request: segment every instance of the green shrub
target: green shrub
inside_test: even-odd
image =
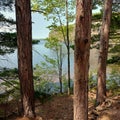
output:
[[[51,82],[47,80],[41,80],[39,81],[35,81],[34,87],[35,93],[35,98],[39,99],[42,103],[43,102],[48,99],[53,95],[56,93],[58,93],[58,89],[55,88],[57,88],[55,83],[53,82]]]
[[[107,89],[112,91],[114,94],[118,94],[119,93],[120,95],[120,75],[118,71],[116,72],[117,71],[112,71],[108,76],[108,78],[106,82],[107,82],[106,85]]]
[[[88,85],[89,83],[88,87],[89,85],[89,90],[94,89],[96,89],[97,83],[97,74],[96,76],[95,72],[90,72],[89,77],[89,81]]]
[[[115,64],[113,63],[117,64],[120,64],[120,56],[113,56],[111,59],[107,60],[107,63],[110,64]]]

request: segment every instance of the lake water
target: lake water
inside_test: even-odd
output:
[[[43,60],[44,62],[44,57],[42,56],[46,55],[51,57],[54,58],[54,55],[53,50],[52,52],[49,48],[48,50],[44,45],[45,43],[46,42],[42,40],[38,43],[40,44],[33,45],[33,66],[37,65],[35,64],[40,64]],[[11,54],[7,54],[3,56],[0,56],[0,68],[5,68],[3,67],[10,68],[16,68],[18,67],[17,60],[17,50],[15,50],[15,52]],[[97,70],[98,60],[98,51],[97,49],[94,49],[90,50],[90,71],[95,71]],[[71,48],[70,55],[72,56],[70,57],[71,63],[71,74],[73,78],[74,62],[74,52]],[[66,73],[67,73],[67,55],[66,55],[63,62],[63,72]],[[113,67],[114,66],[109,66],[108,69],[109,72]],[[64,53],[66,53],[66,47],[64,50]],[[118,67],[120,68],[119,65]],[[116,68],[115,66],[114,68]]]
[[[36,64],[39,64],[40,65],[43,60],[44,62],[44,57],[42,56],[46,55],[50,57],[54,58],[54,52],[49,49],[48,49],[43,45],[45,45],[45,41],[40,41],[40,43],[39,44],[33,45],[33,66],[35,67]],[[11,54],[7,54],[3,56],[0,56],[0,66],[1,70],[3,68],[16,68],[18,67],[17,58],[17,50],[15,50],[15,52]],[[96,76],[97,72],[98,61],[98,57],[99,53],[97,49],[93,49],[91,50],[90,51],[90,71],[94,72],[96,74],[92,74]],[[71,73],[71,77],[73,80],[74,76],[74,51],[71,49],[70,53],[71,57],[70,56],[71,63],[70,61]],[[107,66],[107,76],[109,76],[111,71],[113,70],[116,71],[120,71],[120,66],[114,65],[111,65]],[[63,73],[66,73],[67,75],[67,55],[66,55],[63,62]],[[4,89],[2,88],[0,88],[0,93],[4,92]],[[58,77],[56,77],[54,76],[55,81],[58,82]],[[64,53],[66,53],[66,48],[65,46]],[[1,83],[1,79],[0,81]]]

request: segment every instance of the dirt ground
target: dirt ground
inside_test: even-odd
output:
[[[51,98],[52,99],[46,101],[45,103],[40,103],[37,99],[36,104],[36,112],[37,116],[41,116],[36,118],[38,119],[35,120],[73,120],[73,95],[69,96],[65,95],[64,95],[55,96]],[[102,105],[95,108],[93,104],[94,104],[94,101],[95,97],[94,93],[90,93],[89,96],[89,110],[88,115],[89,119],[87,120],[120,120],[120,95],[114,97],[110,97],[106,99],[106,100]],[[26,118],[22,119],[19,119],[18,116],[12,116],[6,119],[7,120],[30,120]]]

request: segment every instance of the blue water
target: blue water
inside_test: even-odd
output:
[[[33,59],[33,67],[37,66],[35,65],[38,64],[39,64],[40,66],[41,62],[45,61],[44,57],[42,56],[46,55],[52,58],[55,58],[55,52],[49,49],[44,46],[45,45],[45,41],[43,40],[41,40],[38,44],[34,45],[33,46],[33,53],[32,51]],[[14,53],[3,55],[5,56],[0,56],[0,68],[18,68],[18,63],[17,52],[17,48],[14,52]],[[67,59],[66,47],[64,46],[63,52],[66,53],[66,55],[64,59],[63,60],[63,72],[66,73],[67,73]],[[71,59],[70,57],[71,61],[71,73],[73,73],[73,62],[74,64],[73,52],[74,52],[71,48]]]
[[[41,63],[41,62],[45,61],[44,57],[42,56],[46,55],[52,58],[55,58],[55,52],[51,50],[46,48],[44,45],[45,45],[45,41],[43,40],[41,40],[38,44],[34,45],[33,46],[33,67],[35,67],[37,63],[39,66]],[[15,53],[9,54],[7,54],[3,56],[0,56],[0,69],[3,68],[16,68],[18,67],[18,63],[17,60],[18,62],[17,53],[17,49],[13,52]],[[98,61],[98,57],[99,53],[97,49],[94,49],[90,50],[90,71],[95,71],[93,72],[97,71]],[[70,60],[71,74],[73,77],[74,71],[74,52],[71,48],[70,53],[70,57],[71,55]],[[63,73],[67,73],[67,55],[66,48],[64,45],[63,51],[66,55],[63,60]],[[108,68],[108,72],[112,70],[113,69],[113,65],[111,66],[106,67]],[[120,66],[115,66],[114,64],[114,68],[120,69]]]

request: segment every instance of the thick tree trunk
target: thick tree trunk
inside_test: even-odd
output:
[[[92,5],[91,0],[77,0],[76,7],[76,21],[75,38],[75,44],[74,61],[74,96],[74,120],[87,120],[88,118],[88,80],[89,62],[90,45],[91,31],[91,8],[92,10],[91,3]]]
[[[112,8],[112,1],[114,0],[105,0],[104,6],[104,10],[102,24],[100,36],[100,51],[99,55],[98,68],[98,76],[97,91],[97,105],[102,103],[103,102],[104,102],[106,95],[106,68],[107,64],[106,64],[108,52],[109,37],[110,25],[111,18]]]
[[[20,81],[21,99],[23,107],[24,116],[29,117],[33,117],[35,116],[34,107],[34,94],[33,79],[32,62],[32,36],[31,29],[31,15],[30,4],[30,0],[16,0],[16,15],[17,29],[17,33],[18,51],[18,61],[19,77]]]

